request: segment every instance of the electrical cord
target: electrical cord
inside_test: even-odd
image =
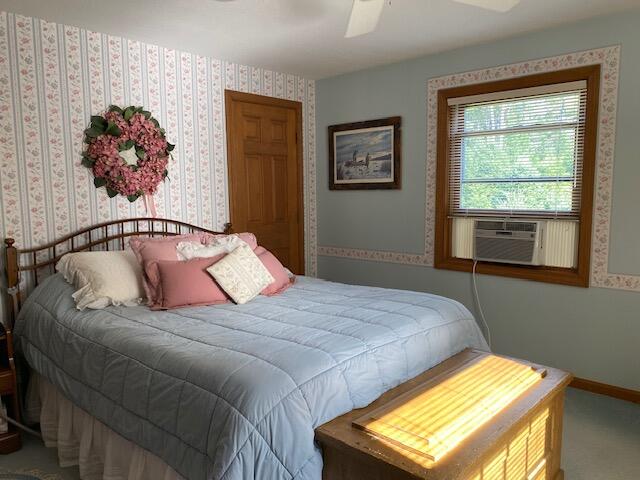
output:
[[[21,429],[30,434],[42,439],[42,437],[40,433],[18,422],[7,416],[0,409],[0,418],[4,419],[5,420],[9,423]]]
[[[42,439],[42,437],[40,433],[22,424],[7,416],[1,411],[0,412],[0,418],[1,418],[5,420],[9,423],[21,429],[30,434]]]
[[[490,350],[492,346],[490,329],[486,321],[483,310],[481,305],[477,287],[476,276],[476,268],[478,261],[474,260],[472,271],[472,279],[474,295],[474,299],[479,312],[482,323],[485,329],[486,333],[485,337],[490,348]]]

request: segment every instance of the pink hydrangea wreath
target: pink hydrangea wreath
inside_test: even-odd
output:
[[[127,197],[131,203],[143,196],[145,200],[155,193],[160,183],[166,179],[168,172],[167,167],[174,145],[167,142],[164,129],[160,127],[158,121],[152,117],[150,112],[146,111],[141,107],[130,106],[123,109],[112,104],[103,115],[92,116],[90,127],[84,131],[86,148],[82,156],[82,165],[91,169],[94,175],[94,185],[98,188],[104,186],[109,197],[114,197],[119,194]]]

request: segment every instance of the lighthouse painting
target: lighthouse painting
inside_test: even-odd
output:
[[[339,125],[329,127],[330,189],[354,189],[399,188],[400,148],[400,117]]]

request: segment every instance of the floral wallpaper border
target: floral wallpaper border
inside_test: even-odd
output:
[[[594,203],[594,221],[592,247],[591,286],[598,287],[640,291],[640,275],[615,274],[608,271],[610,236],[610,227],[617,102],[619,78],[620,46],[607,47],[467,72],[449,75],[430,79],[427,84],[427,124],[426,201],[425,241],[423,254],[416,254],[324,246],[318,247],[318,255],[414,265],[433,266],[434,244],[435,184],[437,138],[437,93],[439,89],[503,79],[587,65],[601,64],[601,77],[596,184]]]
[[[169,168],[169,181],[163,184],[155,196],[158,217],[176,219],[218,230],[228,219],[224,90],[229,89],[298,101],[303,104],[306,274],[316,274],[315,82],[293,75],[223,61],[30,17],[0,11],[0,213],[0,237],[13,236],[20,247],[36,246],[90,225],[113,219],[147,216],[142,202],[129,203],[124,197],[109,199],[103,189],[94,189],[89,171],[80,165],[83,133],[91,115],[104,110],[110,103],[144,105],[166,129],[168,140],[176,145]]]

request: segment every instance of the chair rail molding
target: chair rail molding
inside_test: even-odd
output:
[[[612,203],[614,156],[617,104],[619,80],[620,45],[606,47],[466,72],[432,78],[427,81],[427,140],[424,250],[423,254],[326,246],[318,246],[317,255],[432,267],[434,258],[435,197],[437,137],[437,104],[438,90],[465,85],[506,79],[582,66],[599,64],[601,68],[601,79],[598,120],[598,141],[596,163],[596,182],[594,192],[594,209],[590,285],[596,287],[640,291],[640,275],[609,273],[610,223]]]

